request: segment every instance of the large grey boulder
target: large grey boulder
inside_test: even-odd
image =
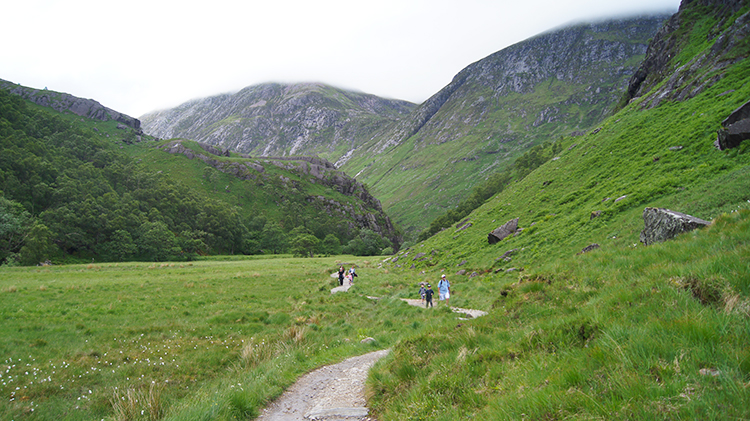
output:
[[[488,240],[489,244],[495,244],[502,240],[508,236],[514,234],[518,231],[518,223],[519,219],[516,218],[509,221],[503,225],[497,228],[488,234]]]
[[[750,100],[731,113],[729,117],[722,122],[722,128],[717,131],[717,139],[714,144],[719,150],[724,150],[738,147],[743,140],[750,139]]]
[[[662,208],[652,208],[648,207],[644,209],[643,216],[645,226],[640,236],[640,241],[645,245],[649,245],[658,242],[663,242],[673,238],[679,234],[693,230],[710,224],[710,222],[692,216]]]

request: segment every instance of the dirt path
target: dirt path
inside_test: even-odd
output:
[[[488,313],[480,310],[470,309],[466,309],[455,307],[449,307],[453,312],[458,313],[464,314],[470,318],[475,318],[487,315]],[[402,298],[401,300],[413,306],[424,307],[424,303],[419,299],[408,299]],[[436,307],[438,306],[437,302],[434,299],[433,301]]]
[[[303,376],[293,385],[283,393],[281,397],[264,410],[257,420],[266,421],[300,421],[315,420],[338,421],[359,421],[372,420],[367,417],[368,411],[364,394],[365,390],[365,382],[370,368],[381,358],[387,355],[391,350],[381,350],[350,358],[340,363],[320,368]]]

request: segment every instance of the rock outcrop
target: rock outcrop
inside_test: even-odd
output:
[[[489,244],[495,244],[507,237],[514,234],[518,231],[518,223],[520,219],[516,218],[509,221],[503,225],[497,228],[488,234],[488,240]]]
[[[750,100],[730,114],[730,116],[722,122],[722,127],[717,134],[717,139],[714,145],[720,150],[731,149],[739,146],[741,142],[750,138]]]
[[[624,99],[628,101],[645,95],[642,106],[648,108],[656,107],[665,101],[681,101],[692,98],[720,80],[719,72],[746,57],[734,55],[735,47],[744,43],[750,31],[750,12],[743,15],[728,26],[728,20],[745,6],[744,0],[682,0],[678,13],[672,16],[659,30],[650,44],[644,60],[629,82],[628,88]],[[708,34],[708,41],[714,44],[705,52],[688,59],[687,63],[676,63],[673,59],[679,56],[684,43],[680,37],[688,30],[694,19],[682,17],[684,13],[706,13],[708,11],[717,17],[717,25]],[[711,71],[705,72],[708,67]]]
[[[643,216],[645,226],[640,236],[640,241],[645,245],[649,245],[654,243],[667,241],[682,233],[690,231],[710,224],[710,222],[685,214],[662,208],[654,208],[648,207],[644,209]]]
[[[40,90],[19,85],[0,79],[0,89],[7,89],[11,94],[17,95],[38,105],[49,107],[59,112],[70,112],[80,116],[103,121],[108,121],[113,120],[133,129],[139,134],[142,134],[141,127],[141,122],[137,119],[118,112],[103,106],[95,100],[79,98],[66,93],[62,93],[46,90]]]

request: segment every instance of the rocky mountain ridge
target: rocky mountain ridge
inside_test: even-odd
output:
[[[510,165],[516,157],[534,145],[566,136],[582,134],[613,112],[646,50],[648,42],[668,16],[651,16],[579,25],[542,34],[502,50],[466,67],[446,87],[422,104],[384,136],[373,139],[337,162],[345,170],[367,183],[393,217],[407,229],[422,229],[424,225],[468,195],[470,188],[491,173]]]
[[[147,114],[141,117],[146,132],[160,138],[183,137],[243,153],[266,156],[317,155],[335,159],[349,150],[356,139],[369,138],[381,131],[384,125],[406,116],[415,106],[407,101],[389,100],[370,95],[347,91],[316,83],[304,83],[288,85],[268,83],[260,85],[247,87],[236,93],[226,94],[190,101],[175,108]]]

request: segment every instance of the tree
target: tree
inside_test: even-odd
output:
[[[287,241],[286,236],[278,224],[271,222],[265,224],[262,233],[261,245],[264,250],[269,251],[274,254],[282,253],[286,248]]]
[[[165,261],[179,253],[179,247],[177,247],[175,236],[168,228],[166,224],[162,222],[146,222],[139,227],[140,235],[137,241],[139,253],[149,260],[158,261]]]
[[[390,241],[389,241],[373,231],[368,229],[362,229],[356,238],[350,241],[344,249],[343,252],[347,254],[352,254],[358,256],[369,256],[381,254],[383,249],[391,246]]]
[[[111,256],[117,260],[122,261],[136,254],[138,249],[129,232],[125,230],[117,230],[111,235],[111,240],[107,243],[105,248]]]
[[[336,255],[341,254],[342,250],[341,244],[338,238],[333,234],[328,234],[324,239],[321,244],[320,250],[322,254],[329,255]]]
[[[0,196],[0,264],[4,263],[13,253],[17,253],[23,244],[24,238],[28,231],[31,218],[28,212],[26,212],[21,204],[11,200],[6,199],[4,196]]]
[[[20,263],[24,265],[36,265],[50,259],[55,250],[55,248],[51,241],[52,237],[52,232],[47,226],[37,221],[34,224],[29,233],[24,245],[19,252]]]
[[[318,249],[320,241],[318,238],[311,234],[300,234],[293,238],[291,243],[291,247],[292,251],[295,256],[306,257],[314,257],[314,252]]]

